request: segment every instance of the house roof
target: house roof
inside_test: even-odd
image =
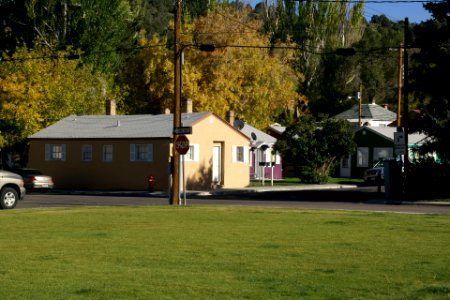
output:
[[[277,140],[277,139],[254,127],[240,120],[236,120],[234,123],[234,127],[238,129],[245,135],[250,139],[251,145],[252,147],[259,148],[264,145],[270,146],[274,144]]]
[[[65,118],[46,128],[30,136],[30,139],[76,139],[83,138],[87,139],[102,138],[168,138],[172,137],[173,125],[173,114],[162,114],[160,115],[111,115],[77,116],[73,115]],[[191,126],[202,119],[213,114],[209,112],[192,113],[182,114],[182,122],[183,126]]]
[[[396,113],[393,112],[376,104],[361,104],[361,119],[366,119],[382,121],[393,121],[397,119]],[[334,116],[334,118],[339,119],[344,119],[348,120],[353,119],[359,119],[359,105],[356,105],[351,108],[345,111]]]
[[[286,127],[281,125],[277,123],[275,123],[271,125],[268,128],[268,130],[275,133],[279,135],[282,135],[286,129]]]
[[[362,126],[364,127],[360,127],[357,131],[368,130],[385,138],[393,142],[394,140],[394,134],[397,130],[397,128],[395,127],[376,127]],[[423,143],[427,138],[428,137],[424,134],[415,133],[413,134],[408,134],[408,144],[411,145],[418,145],[423,144]]]

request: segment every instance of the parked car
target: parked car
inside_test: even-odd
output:
[[[26,189],[33,190],[41,190],[46,191],[54,187],[54,183],[52,177],[48,175],[45,175],[40,171],[36,169],[26,168],[15,168],[10,171],[22,176]]]
[[[24,186],[24,182],[21,176],[14,173],[3,170],[0,170],[0,209],[10,209],[14,208],[17,204],[18,200],[22,200],[26,194],[26,190]]]
[[[383,161],[378,161],[372,168],[365,170],[363,177],[364,181],[367,183],[377,183],[377,179],[378,180],[382,181],[379,183],[383,183],[384,179],[384,166]]]

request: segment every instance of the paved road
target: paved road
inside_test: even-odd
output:
[[[450,205],[427,204],[396,201],[386,201],[383,194],[379,194],[374,189],[359,189],[320,190],[270,191],[254,193],[227,194],[202,196],[190,195],[187,199],[189,205],[225,205],[248,206],[257,206],[287,208],[312,209],[341,210],[362,211],[408,213],[431,214],[441,214],[450,215]],[[64,193],[30,194],[17,205],[16,209],[33,208],[70,207],[97,206],[133,206],[156,205],[168,205],[168,198],[141,192],[110,192],[108,193]]]

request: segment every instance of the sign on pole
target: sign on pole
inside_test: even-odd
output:
[[[178,135],[184,134],[182,135],[188,134],[192,134],[192,127],[188,126],[190,127],[184,126],[186,127],[175,127],[173,130],[173,134]]]
[[[181,135],[177,137],[175,143],[175,148],[178,153],[182,155],[186,154],[188,152],[189,148],[189,142],[188,138],[184,135]]]
[[[394,132],[394,139],[395,153],[398,155],[403,155],[405,152],[405,139],[404,132],[400,132]]]

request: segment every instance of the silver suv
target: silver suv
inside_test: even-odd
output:
[[[384,182],[384,162],[382,161],[378,161],[372,168],[365,170],[363,177],[364,181],[367,183],[380,183]],[[376,181],[380,180],[379,181],[379,182]]]
[[[10,209],[14,208],[17,204],[18,200],[22,200],[26,193],[23,180],[21,176],[4,170],[0,170],[0,209]]]

